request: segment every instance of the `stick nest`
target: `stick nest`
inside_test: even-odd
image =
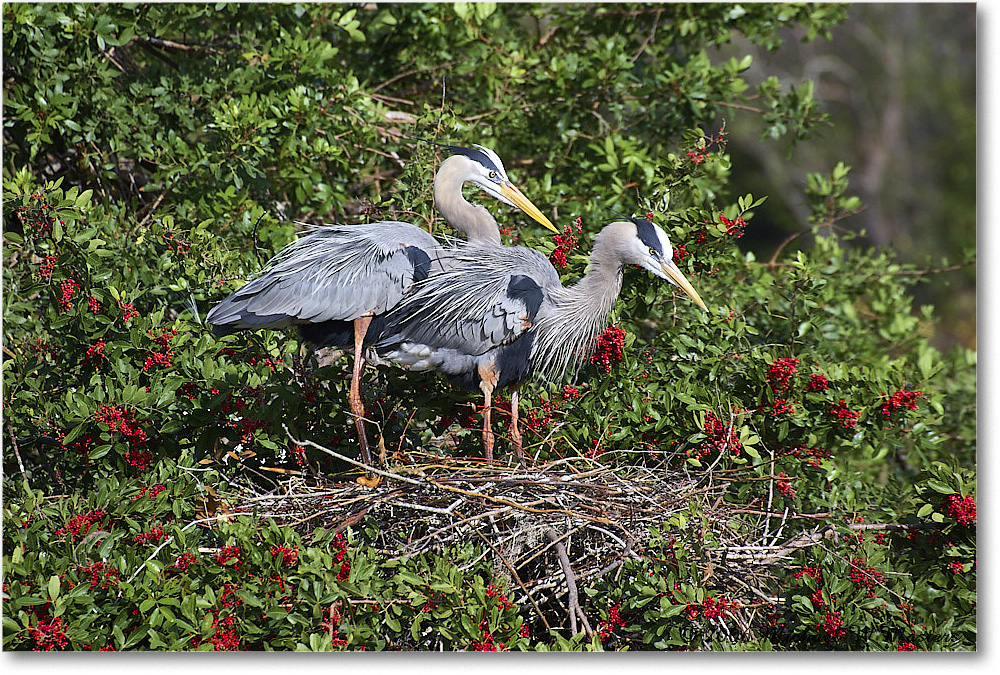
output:
[[[813,534],[782,539],[785,522],[781,515],[738,508],[722,498],[730,482],[714,478],[711,472],[696,475],[654,467],[609,465],[581,456],[525,467],[487,465],[480,461],[408,453],[385,470],[368,467],[379,478],[375,486],[324,477],[286,479],[271,493],[250,495],[235,509],[260,513],[305,534],[320,527],[340,531],[367,518],[379,526],[372,548],[387,559],[440,551],[450,546],[479,542],[484,554],[517,602],[532,605],[547,626],[567,617],[575,633],[577,617],[588,634],[593,633],[577,596],[577,586],[622,573],[626,559],[671,560],[673,553],[669,544],[651,545],[650,527],[656,526],[688,550],[702,578],[688,581],[740,603],[730,622],[716,622],[731,639],[747,639],[774,604],[775,564],[788,559],[795,548],[814,544],[823,536],[817,529]],[[358,463],[320,446],[314,447],[352,463]],[[669,527],[663,525],[682,513]]]

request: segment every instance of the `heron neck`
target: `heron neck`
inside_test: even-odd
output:
[[[587,311],[604,322],[611,311],[621,291],[622,285],[622,268],[620,264],[597,255],[600,251],[594,250],[586,274],[568,289],[575,297],[578,309]]]
[[[621,263],[601,255],[599,247],[595,247],[587,273],[578,281],[571,286],[550,290],[544,316],[540,316],[533,358],[536,370],[545,379],[552,381],[574,374],[593,350],[596,337],[606,328],[609,317],[622,287]]]
[[[449,172],[443,164],[434,180],[434,195],[437,208],[447,222],[453,227],[465,233],[469,242],[481,244],[501,244],[499,229],[496,221],[485,207],[467,202],[462,193],[463,180]]]

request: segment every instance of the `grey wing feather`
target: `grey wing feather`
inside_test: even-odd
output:
[[[384,313],[396,305],[413,283],[414,265],[406,253],[406,247],[414,246],[429,252],[441,246],[431,235],[407,222],[386,221],[368,225],[320,227],[314,228],[280,252],[257,277],[212,309],[206,320],[223,334],[249,328],[280,328],[299,323],[354,319],[368,312]]]
[[[416,284],[413,290],[387,318],[388,324],[382,346],[397,345],[404,342],[426,345],[436,349],[452,349],[464,354],[477,355],[517,339],[529,327],[525,322],[532,313],[523,298],[507,295],[513,277],[528,276],[544,294],[547,289],[559,284],[558,275],[545,257],[534,250],[467,244],[439,252],[438,259],[444,270]]]

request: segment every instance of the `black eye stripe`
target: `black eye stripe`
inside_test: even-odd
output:
[[[664,251],[654,226],[649,220],[630,218],[631,222],[637,227],[637,235],[644,244],[659,255],[664,255]]]
[[[483,165],[490,171],[492,171],[499,175],[504,174],[488,155],[477,149],[471,148],[466,148],[459,146],[451,146],[445,145],[444,147],[454,154],[463,155]]]

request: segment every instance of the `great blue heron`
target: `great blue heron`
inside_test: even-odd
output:
[[[383,316],[398,304],[415,283],[443,269],[442,255],[448,251],[431,234],[411,224],[394,220],[362,225],[314,227],[271,260],[261,274],[213,308],[206,317],[218,337],[244,330],[275,329],[296,326],[303,338],[317,347],[353,345],[355,358],[349,400],[358,432],[363,462],[372,462],[363,422],[365,413],[360,393],[360,377],[369,330],[378,335]],[[553,232],[559,231],[511,182],[499,157],[491,150],[478,145],[471,149],[455,146],[442,146],[452,153],[440,166],[434,178],[435,205],[450,225],[466,234],[468,241],[485,248],[502,248],[497,222],[484,207],[467,202],[462,193],[462,184],[471,183],[505,204],[515,206]]]
[[[472,243],[441,252],[445,270],[415,285],[414,290],[385,318],[384,335],[375,346],[381,357],[414,370],[437,370],[450,376],[460,385],[481,390],[485,397],[483,436],[486,459],[492,462],[493,436],[490,423],[491,393],[498,387],[511,387],[511,436],[516,455],[522,459],[521,437],[518,427],[518,388],[534,374],[553,381],[576,369],[592,350],[597,336],[603,330],[622,286],[624,266],[634,263],[678,286],[703,309],[708,308],[672,260],[672,247],[664,230],[645,219],[631,219],[607,224],[595,238],[587,274],[570,287],[563,287],[552,264],[539,252],[521,247],[485,247]]]

